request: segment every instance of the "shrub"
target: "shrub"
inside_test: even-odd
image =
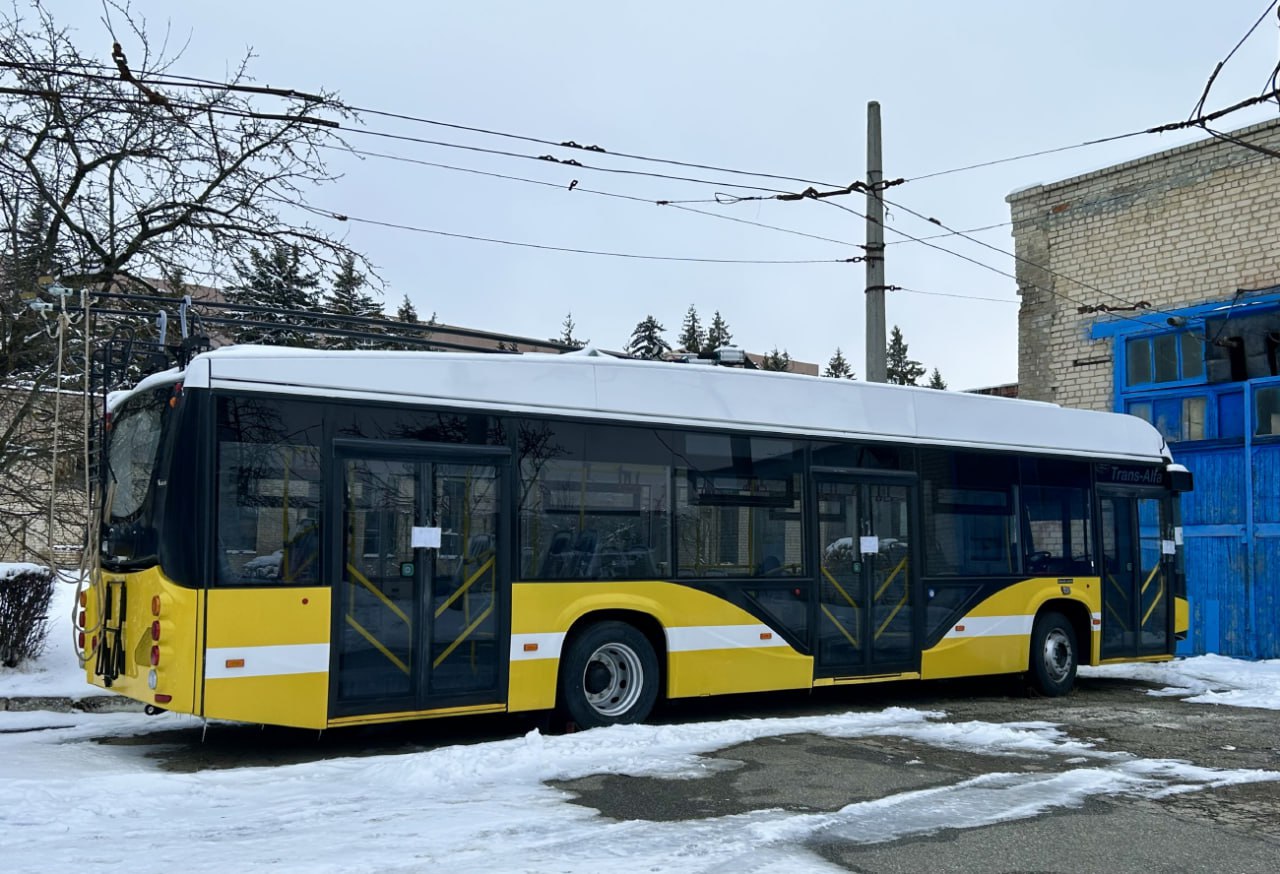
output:
[[[54,587],[54,574],[50,569],[30,566],[7,575],[0,572],[0,664],[12,668],[29,659],[36,658],[44,648],[48,631],[47,616]]]

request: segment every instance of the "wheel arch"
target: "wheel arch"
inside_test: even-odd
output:
[[[666,636],[661,622],[654,615],[639,610],[619,609],[601,609],[587,612],[575,619],[566,633],[563,651],[567,651],[575,637],[591,626],[602,622],[615,621],[630,625],[642,633],[653,648],[659,667],[658,689],[660,698],[666,698],[668,667]],[[559,701],[562,690],[560,686],[561,679],[557,671],[556,684],[556,700]]]
[[[1089,609],[1083,602],[1068,598],[1052,598],[1042,603],[1037,609],[1033,622],[1037,622],[1048,613],[1055,612],[1060,614],[1067,620],[1076,637],[1077,657],[1080,664],[1090,664],[1092,659],[1091,616]],[[1030,652],[1028,652],[1028,669],[1030,666]]]

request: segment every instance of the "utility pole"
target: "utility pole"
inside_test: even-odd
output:
[[[884,206],[881,198],[882,160],[880,105],[876,100],[868,103],[867,128],[867,185],[865,262],[866,268],[866,378],[868,382],[885,383],[887,378],[886,341],[884,240]]]

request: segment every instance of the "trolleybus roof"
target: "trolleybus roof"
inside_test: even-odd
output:
[[[435,405],[519,413],[599,418],[640,423],[750,430],[834,438],[921,443],[1153,462],[1170,460],[1160,432],[1138,417],[1065,408],[1053,404],[930,389],[713,366],[620,359],[586,350],[562,355],[320,350],[233,345],[194,357],[183,375],[185,386]]]

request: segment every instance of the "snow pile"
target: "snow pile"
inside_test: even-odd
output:
[[[1184,696],[1189,703],[1225,705],[1280,710],[1280,660],[1249,662],[1216,655],[1205,655],[1168,662],[1124,664],[1080,668],[1081,677],[1093,677],[1131,679],[1159,684],[1163,687],[1148,694],[1160,696]]]

